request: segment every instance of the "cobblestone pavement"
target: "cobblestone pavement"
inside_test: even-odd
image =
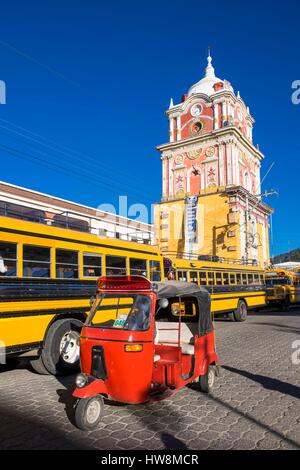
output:
[[[235,323],[224,318],[215,321],[218,352],[223,366],[222,375],[217,380],[214,392],[209,396],[202,394],[197,390],[190,388],[183,389],[165,401],[150,405],[128,406],[106,405],[102,425],[94,432],[83,432],[75,428],[71,421],[73,402],[71,395],[74,377],[60,379],[50,376],[39,376],[22,364],[16,369],[2,368],[0,375],[1,400],[0,405],[0,449],[187,449],[300,449],[300,365],[292,365],[292,342],[300,338],[300,309],[286,313],[270,312],[251,314],[246,323]]]

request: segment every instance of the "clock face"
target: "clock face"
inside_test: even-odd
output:
[[[192,106],[191,111],[191,115],[195,117],[200,115],[202,111],[202,107],[201,104],[196,104]]]
[[[209,147],[206,151],[205,153],[207,157],[213,157],[215,153],[215,148],[213,147]]]

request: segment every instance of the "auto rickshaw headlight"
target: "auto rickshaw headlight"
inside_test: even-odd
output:
[[[81,373],[79,374],[78,374],[75,381],[77,389],[78,388],[82,388],[87,384],[88,380],[86,375]]]
[[[141,344],[126,344],[125,347],[125,352],[139,352],[143,351],[143,345]]]

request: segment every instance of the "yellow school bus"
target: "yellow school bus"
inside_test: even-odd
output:
[[[276,269],[266,270],[266,284],[267,304],[271,306],[276,306],[280,309],[288,310],[291,304],[295,304],[300,302],[300,272],[292,270]]]
[[[96,279],[102,275],[118,275],[122,274],[143,275],[154,281],[162,280],[163,261],[158,249],[154,246],[116,239],[101,238],[94,234],[81,232],[77,230],[50,226],[40,223],[0,216],[0,348],[9,356],[31,355],[36,357],[30,361],[34,369],[41,373],[62,373],[76,369],[79,362],[78,337],[89,306],[89,300],[96,290]]]
[[[213,261],[202,259],[196,259],[173,258],[164,258],[165,274],[169,279],[174,279],[181,281],[193,282],[204,287],[210,292],[212,305],[211,309],[214,314],[224,313],[225,314],[233,313],[234,321],[245,321],[247,317],[247,311],[251,309],[256,309],[266,305],[265,282],[264,270],[258,266],[250,265],[243,265],[230,260],[218,261]]]

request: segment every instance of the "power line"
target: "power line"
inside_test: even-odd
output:
[[[107,171],[115,172],[115,168],[111,166],[104,164],[98,160],[84,153],[71,149],[41,135],[31,131],[10,121],[5,120],[0,118],[0,121],[7,123],[13,126],[39,138],[37,139],[20,132],[2,125],[0,125],[1,128],[32,141],[37,143],[40,145],[65,155],[73,160],[74,158],[82,163],[82,159],[83,157],[86,164],[86,161],[92,162],[90,164],[98,169],[101,167]],[[122,170],[122,175],[136,184],[136,179],[132,178],[132,176]],[[50,142],[50,145],[45,142]]]
[[[59,77],[64,80],[77,86],[80,86],[80,84],[69,78],[46,64],[41,62],[33,57],[27,53],[24,52],[12,45],[8,43],[1,40],[0,45],[1,45],[9,49],[17,54],[38,65]]]
[[[101,180],[96,176],[90,172],[84,171],[80,168],[73,165],[74,168],[78,168],[79,171],[75,170],[70,166],[69,168],[62,165],[54,162],[50,162],[46,160],[30,154],[26,152],[1,144],[0,145],[0,149],[1,149],[18,158],[29,160],[34,162],[38,162],[47,167],[51,169],[55,169],[56,171],[61,172],[68,175],[73,174],[73,176],[79,179],[84,180],[89,182],[93,181],[97,186],[105,186],[111,190],[113,185],[113,181],[106,182]],[[131,194],[128,195],[132,196],[136,192],[131,189]],[[146,201],[148,198],[143,196]],[[139,193],[136,194],[140,197]]]
[[[85,167],[91,166],[91,168],[85,168],[84,170],[95,179],[99,180],[103,184],[111,190],[113,186],[120,190],[121,188],[130,195],[132,194],[148,203],[152,203],[152,200],[146,196],[144,192],[139,191],[138,189],[134,189],[123,181],[121,182],[117,181],[116,178],[113,179],[97,172],[97,177],[95,177],[95,168],[101,169],[101,163],[84,154],[81,154],[81,158],[73,154],[80,153],[75,151],[71,154],[39,140],[15,130],[2,125],[0,125],[0,128],[29,140],[33,141],[33,142],[50,149],[55,152],[59,152],[72,159],[72,161],[70,161],[65,158],[63,160],[67,165],[68,169],[72,168],[79,171],[81,175],[83,170],[82,166],[82,162],[84,159]],[[48,167],[55,164],[52,158],[59,158],[59,165],[61,168],[61,157],[50,155],[42,151],[31,143],[26,142],[26,145],[29,145],[35,149],[35,151],[47,157],[51,158],[52,162],[45,162]],[[34,134],[34,133],[11,122],[0,119],[0,121],[7,122],[18,128],[24,129],[27,132]],[[87,165],[86,162],[87,158],[92,161],[92,165]],[[80,162],[80,167],[74,163],[74,159]],[[115,174],[115,169],[110,168],[111,173]],[[132,179],[132,183],[136,184],[137,179]],[[58,146],[60,145],[53,141],[54,145]],[[34,158],[32,154],[30,158]],[[42,139],[47,139],[41,136]]]

